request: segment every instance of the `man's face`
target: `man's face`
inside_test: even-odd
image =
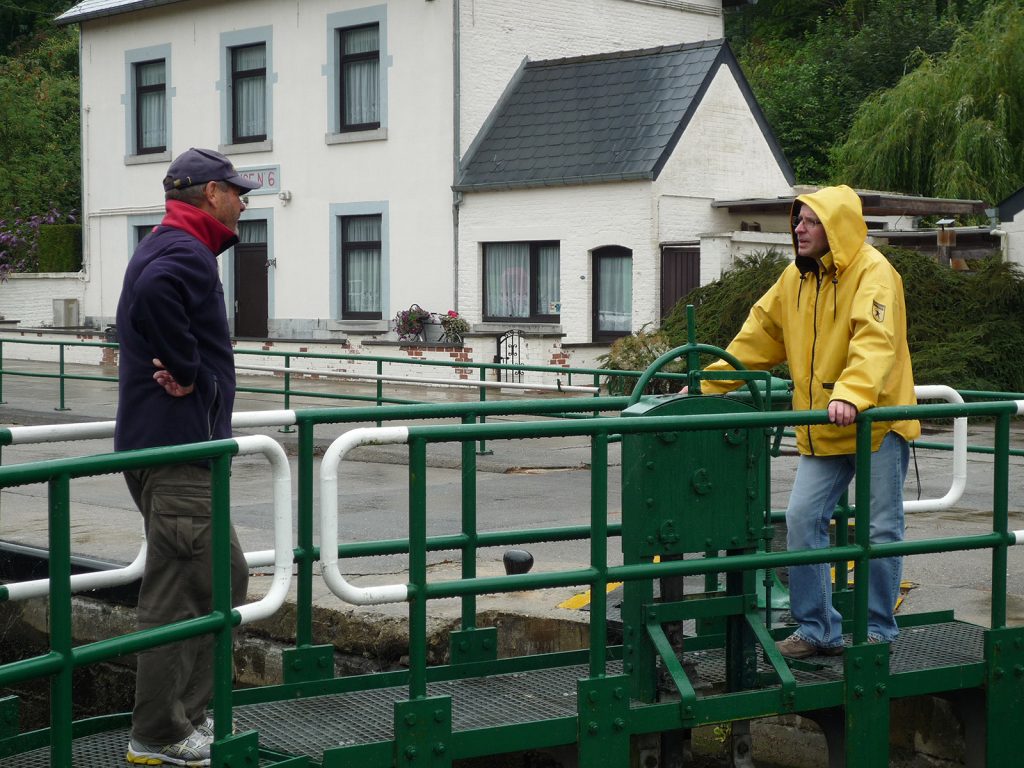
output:
[[[242,190],[226,182],[210,182],[212,189],[208,187],[208,198],[211,208],[211,215],[228,228],[237,233],[237,226],[241,214],[246,208],[245,202],[242,198],[244,194]]]
[[[797,252],[799,256],[815,258],[819,258],[830,250],[825,228],[813,210],[807,204],[802,204],[794,226],[794,231],[797,243]]]

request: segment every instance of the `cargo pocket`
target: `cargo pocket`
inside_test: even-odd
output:
[[[158,555],[179,560],[192,560],[202,555],[208,547],[211,517],[210,489],[208,484],[193,484],[183,482],[175,484],[155,484],[152,489],[152,513],[150,517],[150,542]]]

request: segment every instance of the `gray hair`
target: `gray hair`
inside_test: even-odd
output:
[[[165,199],[170,200],[176,200],[193,206],[198,208],[204,196],[206,184],[210,182],[205,182],[178,189],[173,189],[165,192]],[[213,182],[223,191],[229,189],[232,185],[225,181],[219,180]]]

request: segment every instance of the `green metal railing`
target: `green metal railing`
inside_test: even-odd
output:
[[[1017,404],[1004,402],[870,409],[857,419],[857,462],[864,467],[870,460],[870,430],[874,421],[986,417],[994,419],[994,466],[991,533],[874,545],[870,543],[870,472],[857,473],[856,541],[822,550],[750,553],[727,557],[615,566],[609,563],[608,539],[622,530],[608,521],[608,445],[613,435],[754,427],[773,428],[827,423],[827,412],[765,412],[623,419],[619,417],[509,423],[410,426],[408,432],[410,494],[407,536],[391,540],[337,545],[339,558],[400,552],[409,554],[409,672],[389,674],[368,685],[407,684],[411,703],[426,699],[428,682],[438,675],[427,664],[427,605],[432,599],[461,598],[463,623],[455,637],[489,636],[475,626],[477,595],[566,586],[588,587],[592,594],[589,650],[586,655],[592,681],[606,678],[613,649],[607,645],[605,586],[610,582],[749,571],[801,564],[854,561],[852,634],[856,647],[867,643],[868,562],[875,558],[991,548],[992,594],[991,629],[1005,629],[1007,548],[1017,542],[1008,527],[1009,425]],[[214,634],[217,645],[214,703],[218,739],[214,747],[215,765],[244,766],[257,737],[253,732],[230,737],[232,706],[331,690],[332,665],[317,662],[333,653],[333,646],[313,646],[312,630],[313,567],[320,555],[313,539],[314,430],[321,424],[374,420],[386,412],[387,419],[456,418],[466,420],[502,412],[536,416],[621,406],[625,398],[575,400],[343,409],[312,409],[296,412],[299,451],[297,571],[296,647],[285,653],[284,685],[231,693],[231,630],[239,615],[230,610],[228,560],[229,485],[228,468],[235,441],[0,467],[0,487],[42,482],[49,484],[51,570],[51,650],[46,654],[0,667],[0,687],[33,677],[51,677],[51,766],[70,765],[72,668],[197,634]],[[73,478],[196,459],[211,459],[214,471],[214,548],[225,554],[214,561],[214,610],[206,617],[77,647],[71,641],[69,482]],[[591,441],[590,522],[586,525],[496,532],[480,531],[477,519],[474,444],[483,441],[554,438],[586,435]],[[835,698],[806,693],[796,698],[792,675],[779,669],[781,688],[730,693],[728,701],[700,700],[684,690],[685,703],[658,703],[627,713],[626,732],[634,734],[721,720],[814,709]],[[589,538],[589,564],[583,568],[497,577],[481,577],[474,568],[481,547]],[[428,447],[440,443],[461,443],[463,463],[462,524],[458,535],[428,536],[426,487]],[[427,551],[459,550],[464,565],[460,581],[430,581],[426,566]],[[483,674],[487,653],[482,646],[467,654],[464,669],[445,672],[448,676]],[[997,738],[990,745],[990,766],[1010,748]],[[15,753],[23,743],[13,739],[0,742],[0,757]],[[871,731],[874,754],[878,752],[878,735]],[[384,754],[375,747],[359,754]],[[494,751],[509,748],[499,741]]]
[[[478,381],[486,381],[505,372],[539,373],[554,382],[565,381],[566,386],[591,386],[599,392],[602,378],[612,376],[638,380],[643,373],[638,371],[613,371],[591,368],[509,364],[425,359],[421,358],[283,351],[239,348],[235,350],[235,358],[240,370],[246,369],[246,359],[270,358],[282,360],[281,386],[266,386],[240,385],[237,392],[281,397],[284,409],[291,408],[291,399],[300,397],[319,400],[377,404],[415,404],[429,401],[402,398],[385,393],[386,375],[389,366],[408,366],[426,371],[434,368],[449,371],[472,371]],[[116,342],[68,341],[16,338],[0,336],[0,404],[4,403],[4,376],[58,380],[58,404],[55,410],[68,411],[66,383],[76,381],[116,383],[117,376],[75,373],[68,371],[66,352],[76,348],[96,348],[118,350]],[[327,391],[303,388],[300,382],[293,387],[294,377],[304,378],[329,373],[328,369],[303,368],[302,363],[316,363],[322,365],[326,363],[358,363],[373,367],[377,378],[374,395],[367,395],[342,391]],[[11,345],[30,345],[57,348],[56,373],[15,366],[5,355],[5,348]],[[463,385],[468,381],[455,374],[451,376],[452,383]],[[486,390],[481,387],[477,398],[483,403],[487,398]],[[667,378],[686,378],[678,374],[663,374]],[[259,371],[259,366],[249,366]]]

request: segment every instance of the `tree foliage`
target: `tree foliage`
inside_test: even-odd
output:
[[[855,186],[943,197],[978,199],[994,202],[1005,198],[1024,183],[1024,7],[1015,0],[992,2],[976,25],[962,34],[947,55],[928,58],[893,88],[870,96],[861,106],[846,141],[834,152],[834,173]]]
[[[66,29],[34,38],[17,56],[0,56],[0,219],[11,220],[46,214],[53,209],[66,213],[80,209],[80,158],[77,31]]]
[[[1024,358],[1017,350],[1024,335],[1024,273],[1019,266],[1002,261],[998,255],[971,263],[970,272],[957,272],[939,264],[931,257],[916,251],[892,247],[881,248],[903,278],[908,320],[908,342],[916,382],[924,384],[944,384],[955,388],[1024,393]],[[745,256],[713,282],[699,288],[684,297],[665,320],[658,338],[645,331],[615,343],[604,367],[643,371],[660,353],[687,342],[685,305],[695,305],[697,341],[726,348],[746,317],[751,305],[771,286],[790,260],[774,250]],[[789,373],[782,367],[774,372],[785,378]]]
[[[836,175],[831,156],[832,148],[845,140],[861,102],[871,94],[890,87],[930,58],[950,49],[964,22],[973,19],[985,4],[980,0],[945,2],[938,0],[774,0],[766,0],[729,17],[727,33],[753,89],[800,183],[824,183]]]

